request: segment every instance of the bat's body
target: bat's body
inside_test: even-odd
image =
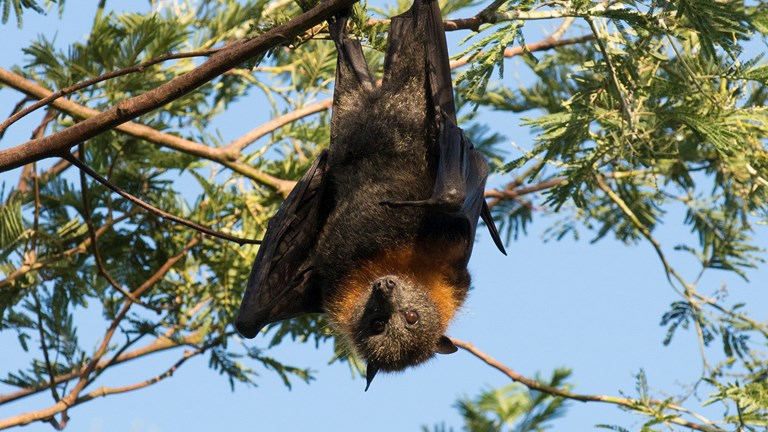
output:
[[[326,312],[335,328],[368,362],[368,382],[378,370],[399,370],[425,361],[436,352],[447,353],[456,349],[444,334],[448,324],[466,297],[470,281],[467,267],[478,219],[482,214],[498,246],[504,251],[482,197],[488,166],[457,126],[447,50],[437,1],[416,0],[411,11],[392,19],[383,83],[379,89],[371,80],[359,42],[345,38],[345,18],[331,23],[331,33],[339,53],[330,146],[303,177],[270,224],[254,264],[236,326],[242,335],[252,337],[266,324],[310,312]]]

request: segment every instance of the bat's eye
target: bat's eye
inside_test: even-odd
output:
[[[412,325],[418,322],[419,318],[419,314],[415,311],[414,310],[410,310],[403,313],[404,316],[406,321],[409,325]]]
[[[371,329],[373,333],[378,334],[382,333],[384,331],[385,327],[385,322],[382,320],[375,320],[371,322]]]

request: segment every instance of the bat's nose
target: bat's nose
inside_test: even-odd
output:
[[[374,290],[386,296],[387,297],[391,296],[393,291],[398,287],[399,281],[397,277],[391,276],[387,276],[376,279],[373,283],[372,286]]]

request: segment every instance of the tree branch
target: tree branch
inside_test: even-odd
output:
[[[513,200],[520,196],[552,188],[566,181],[566,178],[556,178],[550,180],[544,181],[537,184],[526,187],[518,187],[521,185],[514,185],[511,183],[503,191],[495,190],[489,190],[485,192],[485,198],[495,198],[487,204],[491,209],[502,201],[507,200]]]
[[[452,338],[453,344],[467,351],[490,366],[500,371],[514,381],[520,383],[533,390],[568,399],[584,402],[602,402],[621,406],[637,412],[648,405],[668,409],[682,413],[689,414],[706,423],[706,424],[695,423],[683,419],[678,416],[672,417],[666,416],[664,421],[686,427],[693,430],[708,432],[725,432],[721,428],[714,426],[712,422],[697,414],[692,413],[686,409],[673,404],[669,404],[668,401],[653,400],[643,401],[626,398],[601,395],[586,395],[573,393],[566,390],[549,386],[522,375],[516,372],[490,356],[481,351],[469,343]],[[657,414],[656,410],[652,414]]]
[[[36,182],[42,176],[33,171],[33,164],[29,164],[25,165],[17,185],[16,191],[21,192],[26,192],[29,188],[28,180],[30,176],[34,176]],[[46,128],[49,123],[55,119],[58,113],[55,109],[48,109],[41,123],[35,128],[32,134],[32,139],[35,139],[43,137]],[[51,170],[57,169],[55,165]],[[46,177],[51,174],[47,174]]]
[[[328,0],[283,24],[252,39],[236,41],[209,58],[206,62],[191,71],[141,95],[123,101],[106,111],[47,137],[30,141],[13,148],[0,151],[0,172],[15,168],[36,160],[60,155],[62,151],[67,151],[73,146],[141,115],[158,108],[190,92],[230,69],[264,52],[270,48],[288,42],[292,38],[354,4],[357,0]]]
[[[90,376],[101,364],[105,364],[105,368],[114,363],[114,358],[104,363],[102,358],[108,350],[110,342],[119,324],[127,314],[133,302],[126,299],[121,309],[112,321],[95,353],[88,363],[69,379],[75,379],[79,378],[77,383],[71,391],[54,405],[48,408],[11,417],[0,421],[0,430],[14,426],[25,425],[35,421],[46,421],[51,419],[57,414],[79,403],[81,391],[92,382]],[[199,242],[198,236],[189,241],[179,254],[170,258],[149,278],[139,287],[130,294],[138,298],[162,278],[179,260],[187,254],[190,249]]]
[[[333,102],[332,98],[328,98],[277,117],[259,126],[242,136],[231,142],[224,147],[225,151],[234,154],[239,154],[243,149],[263,136],[280,128],[288,124],[315,113],[323,111],[331,108]]]
[[[505,49],[504,53],[504,57],[510,58],[523,54],[526,50],[532,52],[543,51],[563,46],[577,44],[589,41],[594,39],[594,35],[585,35],[579,37],[559,40],[550,35],[550,37],[538,42],[526,44],[525,48],[518,46]],[[471,61],[472,56],[466,56],[450,62],[450,67],[452,69],[464,66]]]
[[[118,125],[115,129],[133,136],[173,149],[221,163],[234,171],[274,188],[283,196],[287,196],[296,182],[279,179],[261,172],[246,164],[237,160],[239,152],[248,145],[263,136],[285,125],[304,117],[330,108],[333,100],[329,98],[273,119],[223,147],[217,149],[172,135],[161,132],[147,126],[131,122]],[[0,68],[0,80],[31,96],[48,100],[57,108],[81,118],[92,118],[102,113],[67,100],[59,100],[54,96],[59,93],[65,94],[84,87],[90,83],[120,75],[172,58],[179,58],[213,53],[214,49],[189,53],[184,53],[162,56],[131,68],[113,72],[70,87],[55,94],[11,72]],[[545,40],[527,45],[524,50],[533,51],[541,51],[565,45],[581,43],[594,37],[590,35],[561,41],[557,40],[562,34],[557,32]],[[505,57],[513,57],[524,52],[523,47],[515,47],[505,50]],[[466,57],[450,63],[452,68],[465,66],[470,58]],[[57,168],[61,171],[66,165],[57,164]]]
[[[48,421],[55,425],[54,416],[59,413],[65,412],[71,407],[77,404],[77,400],[80,393],[90,382],[88,378],[90,374],[98,364],[100,359],[106,352],[110,341],[119,324],[126,315],[130,306],[131,302],[127,301],[112,322],[108,329],[102,342],[93,357],[81,371],[78,382],[70,392],[51,407],[36,411],[22,414],[12,417],[6,419],[0,420],[0,430],[14,426],[25,425],[37,421]]]
[[[238,155],[226,152],[219,148],[215,148],[170,134],[161,132],[155,129],[142,124],[131,122],[126,122],[115,127],[119,131],[140,139],[165,147],[220,163],[236,172],[273,188],[286,197],[295,182],[279,179],[257,170],[251,166],[237,160]],[[50,96],[52,92],[22,77],[0,67],[0,81],[32,97],[43,98]],[[56,99],[51,103],[54,107],[75,117],[87,119],[96,117],[104,113],[65,99]]]
[[[170,338],[179,330],[179,326],[167,330],[162,336],[158,336],[151,344],[143,348],[127,353],[123,353],[132,342],[126,345],[117,352],[111,359],[100,361],[93,372],[94,379],[107,369],[117,364],[159,351],[186,345],[198,344],[202,338],[203,334],[198,330],[186,336],[179,342]],[[211,301],[208,299],[200,302],[194,307],[187,311],[186,315],[191,318],[205,305]],[[38,392],[40,389],[26,389],[16,393],[21,397],[27,396],[29,394],[22,394],[26,391]],[[74,372],[65,380],[70,380],[78,377],[80,372]],[[185,255],[189,251],[185,249],[179,256]]]
[[[193,357],[204,353],[208,350],[222,343],[222,339],[218,338],[192,351],[186,351],[181,358],[177,361],[167,370],[163,373],[145,381],[131,385],[122,387],[109,388],[103,386],[85,396],[78,399],[77,404],[83,403],[99,397],[104,397],[113,394],[117,394],[129,392],[150,386],[172,376],[176,370],[184,364],[188,360]]]
[[[539,183],[523,187],[523,180],[526,176],[524,175],[519,178],[507,184],[503,190],[496,189],[486,191],[484,195],[487,198],[494,198],[488,203],[489,209],[497,205],[502,201],[509,200],[514,200],[521,196],[537,192],[555,187],[566,181],[568,178],[560,177],[546,180]],[[617,179],[640,175],[654,174],[649,170],[631,170],[633,171],[616,172],[603,174],[604,178]]]
[[[246,147],[265,135],[272,132],[285,125],[315,113],[332,108],[333,98],[327,98],[277,117],[257,127],[223,147],[228,154],[238,154]],[[563,46],[581,43],[595,39],[594,35],[586,35],[575,38],[559,40],[563,33],[559,31],[544,40],[528,44],[524,47],[520,46],[508,48],[504,51],[504,56],[508,58],[520,55],[526,51],[534,52],[547,50]],[[467,65],[471,60],[471,56],[465,56],[458,60],[450,61],[450,68],[454,69]]]
[[[149,136],[154,137],[154,142],[167,141],[163,144],[172,143],[171,147],[190,153],[216,160],[237,171],[248,174],[252,177],[259,177],[263,176],[248,165],[237,161],[233,162],[228,159],[234,155],[238,155],[243,148],[260,137],[276,129],[306,116],[330,108],[333,99],[329,98],[295,111],[280,116],[262,125],[224,147],[220,149],[212,149],[206,146],[171,135],[165,134],[143,125],[132,123],[121,125],[117,129],[130,129],[131,135],[145,137]],[[102,177],[101,182],[111,189],[145,208],[177,222],[196,229],[202,228],[202,232],[219,237],[224,234],[216,233],[196,224],[168,214],[122,191]],[[525,49],[532,51],[544,50],[568,44],[579,43],[589,39],[589,36],[561,41],[556,40],[563,32],[559,32],[544,41],[527,45]],[[48,91],[20,77],[7,71],[5,79],[15,83],[17,87],[38,96]],[[277,184],[277,189],[283,196],[287,196],[295,183],[273,178],[263,179],[266,183]],[[97,111],[86,108],[69,101],[60,101],[66,108],[85,115],[96,115]],[[510,57],[518,55],[525,51],[521,46],[505,50],[505,56]],[[469,59],[465,58],[452,63],[451,67],[458,67],[467,63]],[[232,237],[226,239],[240,243],[253,241]],[[0,69],[0,79],[2,79],[4,70]],[[88,174],[93,176],[94,172]]]
[[[483,24],[491,24],[508,21],[523,20],[542,20],[578,17],[606,10],[604,8],[596,7],[586,12],[580,13],[566,8],[541,11],[513,11],[499,12],[492,8],[493,4],[471,18],[461,18],[443,21],[444,30],[448,32],[462,30],[470,30],[478,32]],[[390,21],[387,19],[371,19],[366,22],[371,25]]]
[[[203,56],[209,56],[221,50],[219,49],[210,49],[208,50],[196,51],[181,53],[173,53],[165,54],[133,66],[102,74],[98,76],[67,87],[56,92],[15,113],[0,124],[0,138],[4,134],[5,130],[11,125],[23,117],[43,106],[50,104],[57,99],[100,82],[115,78],[135,72],[142,72],[148,67],[168,60],[179,59]]]

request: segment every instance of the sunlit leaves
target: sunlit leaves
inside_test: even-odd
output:
[[[24,230],[21,211],[21,201],[18,196],[6,200],[0,209],[0,251],[2,251],[2,255],[18,241],[19,241]]]
[[[454,57],[459,58],[468,55],[473,65],[458,76],[456,85],[461,88],[463,93],[474,99],[482,97],[494,72],[498,68],[499,76],[503,77],[503,66],[504,50],[516,40],[524,41],[519,31],[522,26],[522,22],[513,22],[474,42],[462,52]]]
[[[473,398],[462,398],[456,404],[457,409],[464,420],[463,430],[474,432],[538,432],[548,429],[551,421],[565,414],[566,408],[563,399],[544,393],[528,389],[518,383],[514,383],[507,386],[485,390]],[[537,380],[550,387],[569,388],[565,383],[570,375],[570,369],[556,369],[548,380],[537,375]],[[431,430],[444,430],[446,425],[436,426]],[[430,431],[425,426],[422,431]]]
[[[751,427],[753,426],[764,427],[768,426],[768,381],[764,379],[745,384],[741,384],[737,382],[732,382],[725,384],[717,384],[718,391],[710,396],[706,404],[725,401],[733,401],[736,406],[736,411],[729,419],[732,423],[749,427],[750,430],[758,430]]]

